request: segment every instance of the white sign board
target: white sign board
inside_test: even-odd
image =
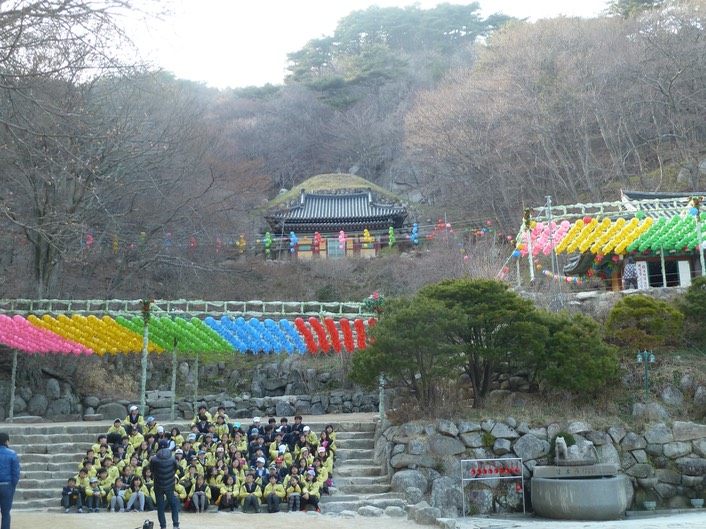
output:
[[[649,288],[649,278],[648,267],[647,262],[641,261],[636,262],[637,274],[637,289],[644,289]]]

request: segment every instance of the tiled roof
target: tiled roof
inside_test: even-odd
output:
[[[284,211],[273,213],[269,217],[274,220],[283,220],[291,222],[311,221],[321,223],[335,223],[340,222],[385,220],[398,216],[406,216],[407,211],[404,207],[387,204],[376,204],[369,193],[343,194],[345,195],[304,193],[302,197],[302,203]]]
[[[682,214],[688,206],[691,196],[703,196],[705,193],[680,193],[658,192],[649,192],[629,191],[623,190],[621,198],[625,210],[631,213],[639,210],[644,212],[648,216],[655,218],[662,217],[660,216],[671,218],[672,216]]]

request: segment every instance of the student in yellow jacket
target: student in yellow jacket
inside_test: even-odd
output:
[[[108,478],[110,479],[113,484],[120,474],[120,470],[117,466],[113,464],[112,458],[105,458],[102,463],[102,468],[106,469]]]
[[[246,512],[249,507],[253,507],[256,513],[260,513],[260,508],[261,488],[255,481],[255,477],[253,473],[247,473],[245,483],[241,486],[240,493],[241,502],[243,507],[243,512]]]
[[[194,510],[198,513],[204,513],[208,508],[211,498],[211,489],[206,483],[203,475],[199,474],[196,478],[196,480],[189,493],[189,499]]]
[[[100,485],[97,477],[92,477],[90,480],[90,487],[86,491],[86,502],[89,513],[94,512],[98,513],[106,494],[105,490]]]
[[[112,487],[108,490],[106,498],[109,512],[112,510],[114,512],[125,512],[125,500],[124,498],[127,492],[127,487],[123,482],[122,478],[118,477]]]
[[[175,482],[174,493],[177,497],[181,505],[183,506],[185,501],[188,496],[185,488],[175,476]]]
[[[288,503],[290,513],[298,511],[300,508],[301,502],[301,498],[303,490],[299,483],[299,478],[295,474],[290,476],[289,484],[286,488],[286,495]]]
[[[90,479],[87,472],[85,468],[79,469],[78,475],[74,478],[76,483],[76,487],[80,492],[82,496],[82,500],[85,500],[86,496],[85,497],[86,492],[90,487]]]
[[[150,493],[145,485],[144,485],[140,476],[134,476],[125,494],[126,508],[127,511],[135,510],[139,512],[143,512],[149,495]]]
[[[286,497],[286,492],[282,484],[278,482],[278,474],[271,474],[269,477],[269,482],[265,487],[263,493],[263,497],[268,507],[268,513],[274,513],[279,512],[281,501]]]
[[[321,483],[316,480],[316,474],[314,470],[308,470],[306,474],[304,485],[304,489],[301,497],[302,499],[302,510],[306,510],[307,505],[312,505],[317,512],[321,512],[319,506],[319,502],[321,491]]]
[[[219,510],[229,510],[233,512],[237,506],[240,493],[240,487],[235,476],[231,474],[228,474],[221,486],[219,497],[216,502],[218,506]]]

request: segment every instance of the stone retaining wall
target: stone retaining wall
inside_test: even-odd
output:
[[[440,420],[430,423],[410,423],[399,426],[386,426],[376,445],[377,454],[388,463],[393,491],[406,493],[408,501],[416,503],[422,494],[429,495],[431,507],[439,509],[440,516],[451,517],[462,515],[463,500],[460,490],[460,460],[517,457],[523,459],[527,508],[531,508],[531,480],[534,466],[552,464],[551,443],[560,431],[572,434],[578,444],[592,443],[599,462],[616,464],[622,473],[628,476],[632,485],[632,509],[642,509],[643,501],[656,501],[659,508],[691,508],[689,499],[703,498],[706,481],[706,425],[679,421],[654,423],[641,432],[633,432],[621,427],[611,427],[605,430],[594,429],[588,424],[578,421],[563,425],[532,426],[508,417],[503,421],[487,420],[480,423]],[[522,493],[512,481],[490,480],[465,486],[466,506],[470,513],[480,514],[501,511],[522,510]]]

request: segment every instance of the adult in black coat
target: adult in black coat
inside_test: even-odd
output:
[[[159,441],[157,452],[150,462],[150,467],[152,471],[154,482],[154,489],[160,529],[166,529],[167,525],[165,513],[165,508],[167,502],[170,506],[172,521],[174,529],[179,529],[179,505],[175,493],[175,482],[174,478],[176,473],[178,464],[169,447],[169,440],[163,439]]]

